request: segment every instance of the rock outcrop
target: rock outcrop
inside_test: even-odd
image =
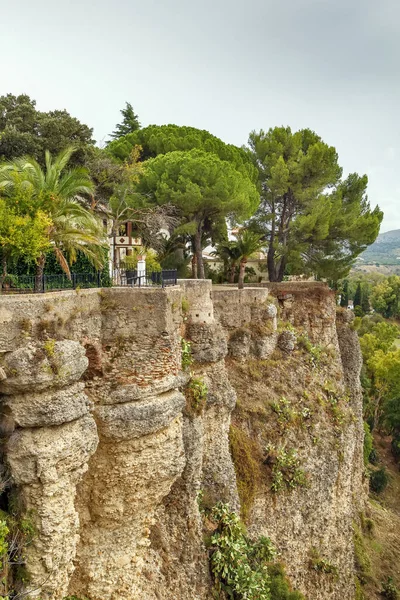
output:
[[[96,600],[210,600],[213,596],[200,506],[211,506],[221,499],[244,516],[251,536],[270,535],[292,580],[310,599],[325,600],[354,599],[352,520],[363,504],[362,429],[362,400],[359,382],[360,356],[356,335],[349,326],[347,313],[340,313],[336,322],[334,298],[323,284],[285,284],[239,290],[227,287],[212,288],[210,281],[182,281],[174,288],[86,290],[24,297],[0,297],[0,394],[4,448],[3,463],[9,474],[12,495],[18,498],[19,512],[32,520],[36,531],[33,542],[24,551],[30,583],[19,582],[20,590],[47,600],[61,600],[68,595]],[[276,456],[281,449],[296,451],[306,485],[283,486],[278,493],[270,488],[276,474]],[[335,577],[314,569],[318,556],[334,566]],[[182,369],[182,338],[191,346],[192,364]],[[193,402],[192,385],[200,385],[204,398]],[[255,452],[249,464],[239,462],[248,455],[244,443]]]

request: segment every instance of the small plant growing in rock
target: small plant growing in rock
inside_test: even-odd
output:
[[[286,398],[287,397],[282,396],[278,401],[271,404],[271,407],[278,417],[278,422],[282,424],[287,424],[292,423],[297,419],[298,414],[293,407],[291,401]]]
[[[54,356],[55,350],[55,341],[54,339],[50,339],[46,341],[43,346],[44,352],[45,352],[47,357],[50,358]]]
[[[182,369],[185,370],[189,368],[193,361],[191,349],[191,343],[183,338],[181,338],[181,345],[182,355],[181,361],[182,365]]]
[[[320,556],[316,548],[312,548],[311,553],[310,567],[314,570],[325,574],[334,575],[336,578],[338,575],[338,570],[336,566],[331,563],[326,559]]]
[[[272,465],[272,480],[271,489],[276,493],[280,492],[286,489],[290,491],[298,487],[305,486],[307,482],[306,474],[300,466],[301,462],[295,449],[286,450],[285,448],[276,449],[272,444],[266,447],[267,456],[266,463]]]
[[[238,516],[232,512],[227,504],[219,503],[211,511],[211,520],[218,526],[211,539],[210,558],[215,587],[218,597],[226,596],[240,600],[270,600],[269,577],[266,562],[273,559],[275,551],[269,539],[262,538],[254,544],[248,538]]]
[[[183,297],[181,302],[182,312],[185,314],[187,314],[189,310],[190,306],[188,299],[185,297]]]
[[[382,583],[382,591],[381,593],[383,597],[388,599],[389,600],[400,600],[400,592],[396,586],[392,577],[388,577],[386,581]]]
[[[190,412],[197,414],[201,413],[205,405],[207,397],[208,390],[207,386],[201,378],[192,378],[187,386],[186,391],[187,400],[188,400],[190,408]]]
[[[303,335],[298,336],[297,341],[299,347],[309,353],[311,362],[314,367],[319,367],[323,350],[322,346],[313,344],[306,333],[301,334]]]

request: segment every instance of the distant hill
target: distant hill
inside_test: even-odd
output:
[[[400,265],[400,229],[379,234],[377,240],[363,253],[360,256],[357,263],[369,264],[390,265]]]

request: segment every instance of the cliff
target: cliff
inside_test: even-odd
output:
[[[206,600],[213,598],[205,537],[204,511],[221,499],[241,514],[251,536],[267,535],[273,540],[294,584],[310,599],[354,598],[354,556],[352,523],[363,506],[362,407],[359,379],[361,361],[357,338],[342,312],[337,320],[333,294],[321,284],[273,285],[261,288],[212,288],[209,281],[188,281],[167,289],[111,289],[60,292],[56,294],[0,297],[0,395],[2,406],[4,509],[13,501],[19,514],[32,520],[35,534],[24,550],[27,576],[23,581],[15,577],[14,586],[44,599],[60,600],[69,594],[94,600],[153,600],[157,599]]]

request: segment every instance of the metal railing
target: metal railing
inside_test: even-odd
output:
[[[164,270],[155,272],[153,271],[141,271],[135,270],[115,269],[113,277],[113,285],[118,286],[141,287],[165,287],[177,284],[177,269],[169,270]]]
[[[71,279],[64,274],[45,274],[37,280],[36,275],[27,275],[15,276],[8,278],[7,283],[3,283],[0,293],[13,294],[43,293],[53,291],[59,291],[69,289],[79,289],[98,288],[110,286],[110,282],[103,282],[101,272],[95,273],[71,273]],[[163,270],[159,272],[141,271],[134,270],[130,271],[119,269],[114,271],[111,286],[148,287],[165,287],[177,284],[177,270]]]
[[[34,275],[26,275],[14,276],[12,280],[7,283],[3,283],[1,291],[3,293],[20,294],[27,293],[43,293],[51,291],[59,291],[67,289],[92,288],[97,288],[102,287],[101,274],[100,272],[97,273],[71,273],[71,280],[64,274],[44,274],[39,279]]]

